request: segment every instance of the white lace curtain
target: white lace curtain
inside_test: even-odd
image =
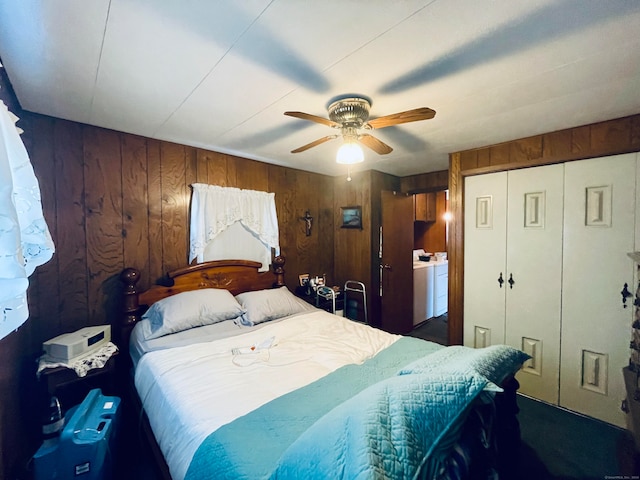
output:
[[[22,325],[28,317],[27,289],[29,284],[28,278],[38,266],[50,260],[54,252],[54,246],[46,223],[43,217],[39,186],[26,150],[15,125],[18,118],[10,112],[4,102],[0,101],[0,340]]]
[[[260,260],[263,264],[262,270],[267,270],[271,260],[271,248],[279,252],[279,236],[274,193],[217,186],[197,183],[192,185],[193,190],[191,208],[190,231],[190,249],[189,260],[190,264],[195,258],[199,262],[213,259],[205,257],[205,251],[209,243],[219,237],[229,244],[228,248],[217,249],[217,251],[233,251],[234,244],[240,243],[233,240],[235,236],[220,236],[223,232],[233,225],[239,223],[256,237],[261,245]],[[251,259],[243,255],[240,259]],[[237,228],[234,232],[243,230]]]

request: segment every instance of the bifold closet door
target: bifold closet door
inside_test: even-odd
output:
[[[495,344],[502,344],[505,340],[505,292],[508,285],[505,278],[506,248],[507,176],[506,172],[489,174],[465,178],[464,217],[464,345],[479,348]]]
[[[565,168],[565,197],[562,320],[562,337],[560,405],[619,426],[625,427],[625,415],[620,408],[622,400],[626,397],[621,369],[628,364],[629,356],[630,328],[633,312],[631,296],[624,305],[621,293],[626,282],[633,293],[634,266],[626,254],[634,249],[635,212],[638,208],[635,186],[638,168],[637,153],[566,163]]]
[[[508,177],[508,190],[506,262],[506,343],[531,355],[532,359],[526,362],[518,377],[520,392],[554,404],[558,404],[559,386],[560,337],[562,285],[562,250],[564,165],[551,165],[510,171]]]

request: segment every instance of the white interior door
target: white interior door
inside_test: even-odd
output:
[[[506,285],[506,343],[524,351],[533,357],[525,365],[518,377],[521,392],[554,404],[558,404],[559,384],[560,336],[562,277],[563,179],[564,166],[560,164],[510,171],[508,178],[507,249]]]
[[[565,192],[561,370],[560,405],[623,427],[625,426],[625,416],[620,407],[625,394],[621,369],[628,364],[629,354],[630,328],[633,310],[631,300],[627,300],[627,308],[623,307],[621,292],[625,283],[629,284],[629,290],[633,292],[634,266],[626,254],[634,249],[635,212],[638,208],[635,186],[637,167],[637,154],[626,154],[613,157],[570,162],[565,165]]]
[[[506,239],[507,180],[507,172],[489,174],[465,178],[464,214],[464,345],[479,348],[493,344],[505,343],[505,291],[508,286],[505,282]],[[503,281],[502,287],[498,281],[500,276]]]

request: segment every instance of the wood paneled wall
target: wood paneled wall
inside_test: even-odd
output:
[[[433,172],[413,175],[401,178],[401,192],[409,194],[439,191],[445,190],[448,188],[449,176],[448,170],[446,170]]]
[[[449,243],[448,247],[449,271],[449,344],[461,344],[463,337],[463,310],[464,294],[463,289],[464,239],[464,177],[477,174],[563,162],[640,151],[640,114],[622,118],[530,137],[500,144],[451,154],[449,174],[449,211],[453,214],[453,219],[449,226]]]
[[[126,266],[141,270],[140,286],[144,289],[173,269],[187,265],[188,256],[190,185],[195,182],[274,192],[279,221],[281,252],[286,258],[287,286],[294,289],[300,272],[334,277],[334,178],[162,141],[155,140],[25,112],[17,112],[22,118],[20,125],[25,131],[23,136],[41,188],[44,213],[56,246],[56,252],[52,260],[35,271],[29,288],[30,318],[20,330],[0,341],[0,478],[11,478],[8,471],[17,468],[39,445],[39,416],[33,415],[35,384],[35,358],[39,356],[42,340],[86,326],[119,321],[121,284],[118,276]],[[312,235],[306,236],[302,217],[307,209],[314,216]],[[360,248],[353,248],[354,254],[361,254]]]
[[[344,285],[346,280],[356,280],[364,283],[367,294],[367,306],[370,324],[380,326],[380,311],[379,298],[376,294],[379,290],[379,263],[378,254],[381,202],[381,190],[399,191],[401,178],[375,171],[366,171],[353,174],[350,182],[346,181],[346,176],[339,176],[334,178],[335,204],[335,222],[336,228],[334,248],[335,254],[335,277],[330,279],[333,285]],[[339,228],[342,222],[340,206],[362,206],[362,230],[356,229],[345,229]]]
[[[123,268],[133,266],[141,271],[140,287],[144,288],[164,276],[167,271],[186,265],[188,259],[190,186],[194,182],[274,192],[281,235],[281,252],[287,259],[288,284],[293,288],[300,272],[333,274],[333,256],[331,247],[319,255],[320,245],[333,245],[333,178],[172,143],[155,140],[38,115],[28,115],[28,149],[41,186],[45,213],[57,250],[53,260],[39,269],[32,287],[34,312],[48,311],[49,318],[38,329],[43,338],[85,325],[112,322],[118,311],[119,275]],[[301,218],[307,208],[314,217],[313,233],[308,238]]]

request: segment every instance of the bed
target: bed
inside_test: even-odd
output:
[[[120,345],[128,345],[131,392],[143,414],[145,428],[163,476],[174,480],[287,478],[492,478],[509,475],[516,464],[519,441],[515,374],[528,357],[518,350],[502,345],[477,350],[459,346],[446,347],[416,338],[396,335],[320,310],[294,296],[284,284],[284,257],[275,257],[270,272],[259,272],[261,263],[242,260],[205,262],[168,273],[167,281],[140,292],[136,286],[141,274],[131,267],[122,271],[124,315],[120,327]]]

